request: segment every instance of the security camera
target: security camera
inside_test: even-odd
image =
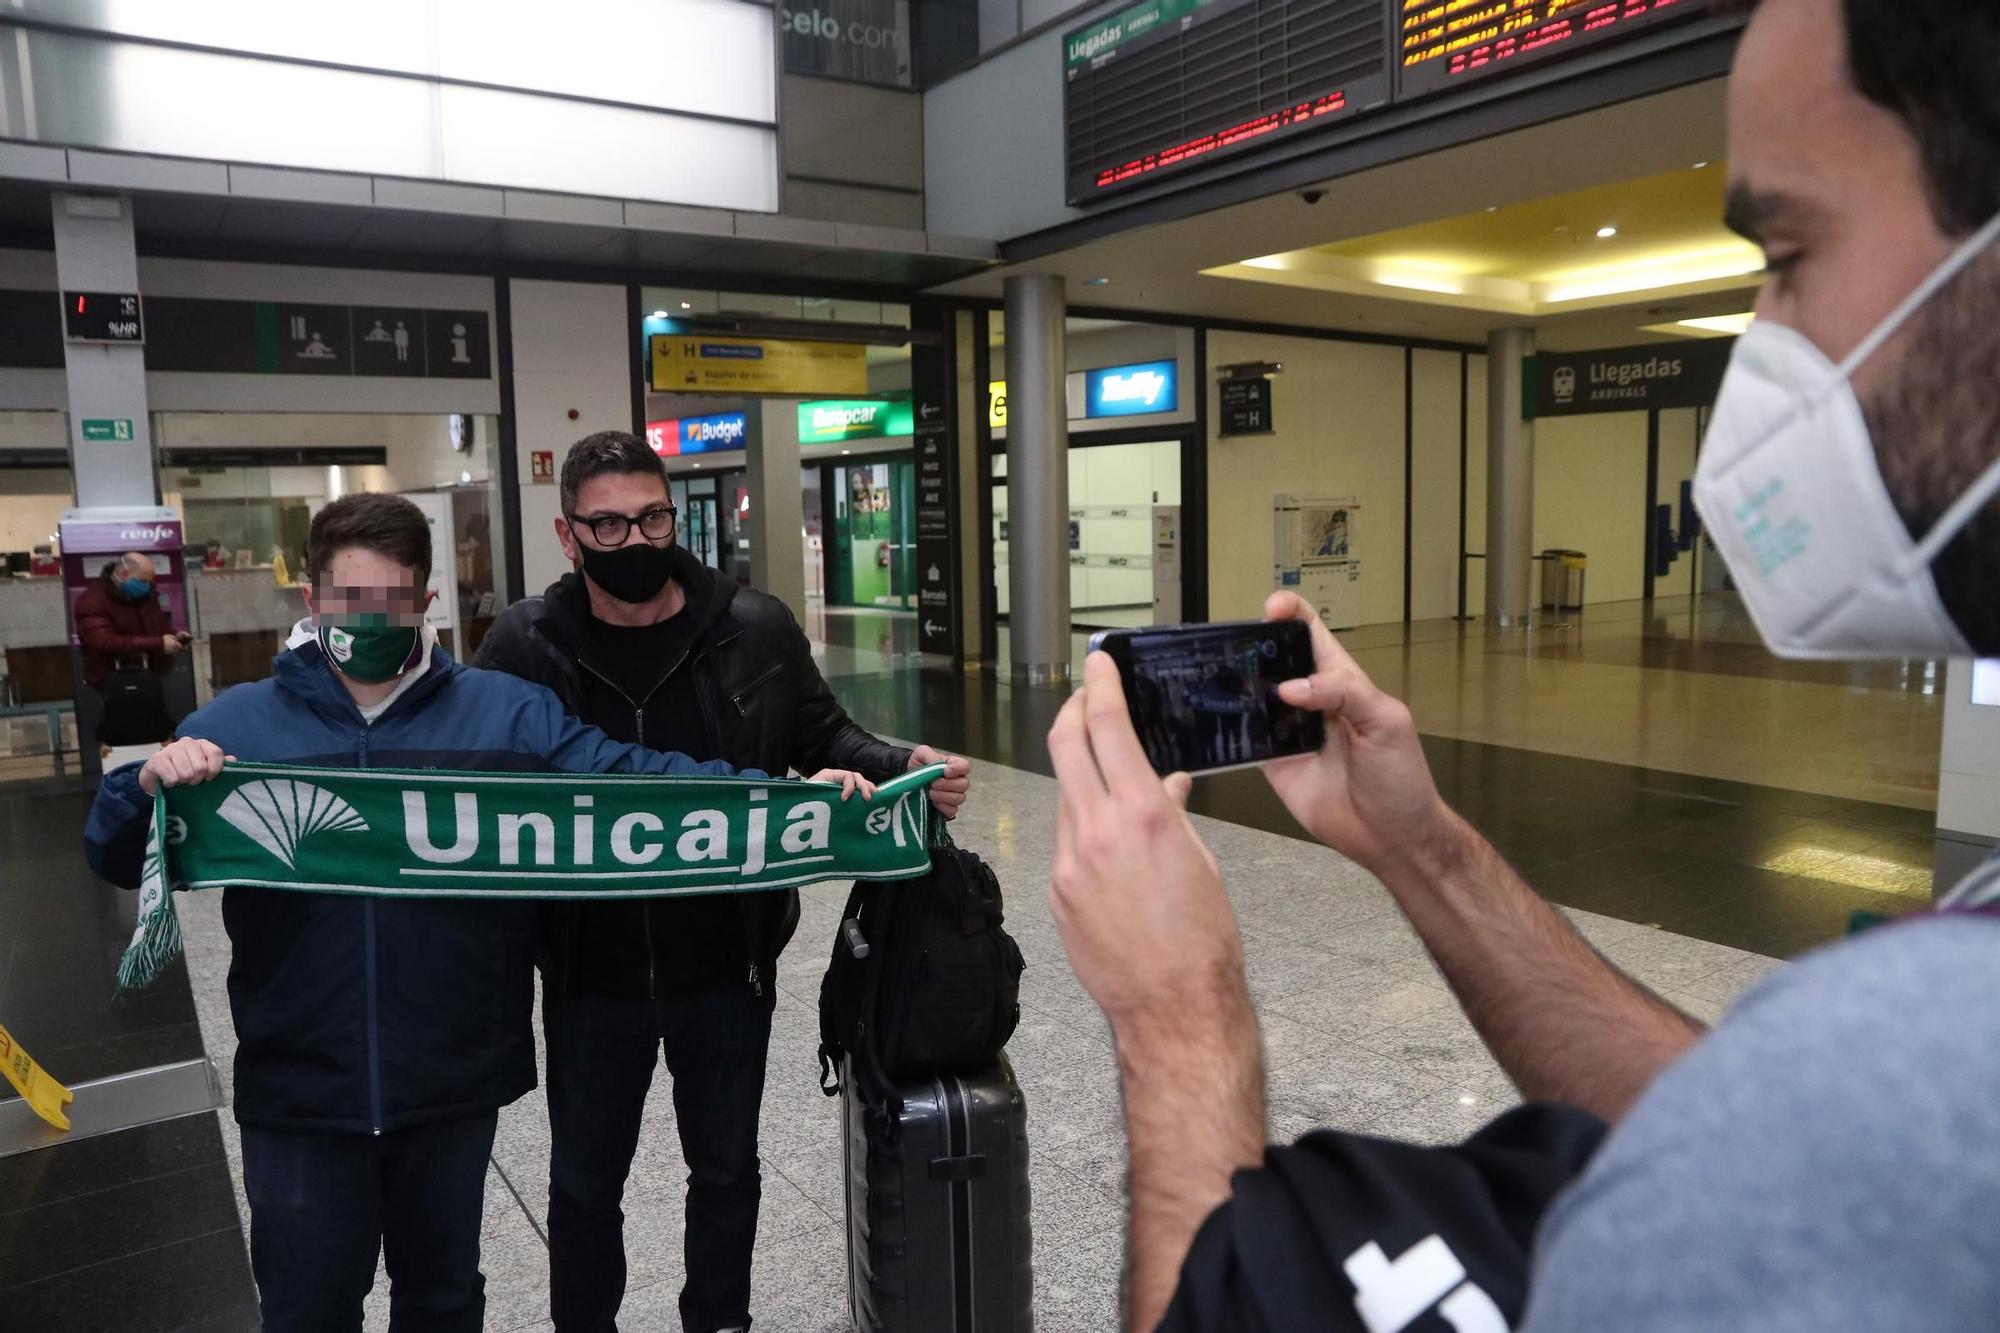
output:
[[[1298,192],[1299,199],[1308,206],[1317,205],[1325,196],[1327,191],[1323,189],[1308,189]]]

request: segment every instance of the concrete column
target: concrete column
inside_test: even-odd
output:
[[[751,541],[751,579],[753,587],[781,599],[803,623],[806,607],[804,568],[803,503],[796,399],[764,399],[756,404],[758,426],[747,454],[747,478],[751,507],[747,526]]]
[[[1487,616],[1503,627],[1525,626],[1530,618],[1532,592],[1534,436],[1532,423],[1524,419],[1523,387],[1524,365],[1535,349],[1534,330],[1510,328],[1494,330],[1489,336],[1488,363],[1487,520],[1485,587]]]
[[[74,469],[76,504],[81,508],[155,504],[157,492],[146,390],[144,350],[140,345],[65,344],[69,440]],[[51,196],[58,285],[67,292],[132,293],[140,291],[130,200],[121,196],[56,192]],[[131,422],[129,439],[84,440],[82,422],[88,419]]]
[[[1038,275],[1006,278],[1004,290],[1007,426],[1011,672],[1014,679],[1034,683],[1068,679],[1072,671],[1069,584],[1066,369],[1064,287],[1061,277]]]

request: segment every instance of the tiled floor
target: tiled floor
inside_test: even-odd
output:
[[[1434,774],[1445,797],[1480,828],[1546,896],[1559,903],[1781,957],[1842,936],[1855,912],[1892,915],[1924,907],[1931,895],[1935,819],[1928,809],[1679,770],[1665,759],[1647,767],[1433,733],[1421,702],[1414,709]],[[1015,687],[992,674],[968,676],[916,669],[913,631],[903,619],[828,617],[825,667],[843,703],[862,725],[883,733],[920,736],[935,744],[1047,774],[1046,732],[1065,696],[1062,690]],[[1197,783],[1192,809],[1250,827],[1302,837],[1259,773],[1241,772],[1207,776]],[[1892,688],[1889,679],[1848,692],[1811,679],[1751,679],[1750,684],[1781,694],[1842,694],[1862,730],[1875,730],[1882,713],[1942,708],[1938,697]],[[1749,679],[1662,667],[1603,669],[1700,681]],[[1552,662],[1534,669],[1591,688],[1573,665]],[[1801,674],[1816,677],[1825,668],[1809,663]],[[1865,768],[1865,752],[1843,762]],[[1627,620],[1627,638],[1646,627]],[[1604,651],[1617,642],[1606,630]],[[1799,664],[1774,664],[1784,674]],[[1393,650],[1362,647],[1362,655]]]
[[[1265,1029],[1274,1136],[1330,1125],[1434,1142],[1463,1137],[1516,1099],[1383,890],[1340,856],[1280,835],[1205,816],[1199,824],[1230,873],[1252,984]],[[986,763],[956,837],[993,861],[1008,894],[1009,925],[1028,958],[1022,1025],[1009,1049],[1030,1106],[1038,1329],[1045,1333],[1100,1333],[1115,1326],[1123,1164],[1114,1058],[1102,1018],[1069,973],[1045,901],[1056,784],[1042,775]],[[765,1191],[754,1277],[756,1326],[772,1333],[835,1333],[846,1328],[838,1107],[818,1091],[816,994],[822,959],[837,926],[845,885],[809,888],[799,935],[783,964],[762,1125]],[[546,1329],[546,1249],[542,1233],[548,1156],[544,1102],[537,1092],[504,1110],[488,1183],[484,1251],[491,1330]],[[685,1176],[665,1073],[655,1083],[625,1205],[632,1277],[621,1328],[671,1331],[681,1279],[681,1191]],[[1754,954],[1578,911],[1574,916],[1601,948],[1695,1014],[1713,1018],[1737,991],[1777,964]],[[209,1048],[226,1068],[232,1042],[221,985],[228,954],[214,894],[180,900],[195,1000]],[[386,1328],[386,1276],[370,1297],[368,1328]],[[226,1116],[218,1122],[240,1190],[236,1135]]]

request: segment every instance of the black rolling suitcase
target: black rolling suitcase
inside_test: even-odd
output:
[[[1005,1054],[981,1073],[898,1080],[885,1100],[871,1099],[862,1089],[870,1080],[842,1079],[843,1159],[846,1192],[850,1313],[856,1333],[1029,1333],[1032,1328],[1032,1273],[1026,1103]]]

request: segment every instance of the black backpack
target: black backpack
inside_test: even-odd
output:
[[[172,739],[175,724],[167,708],[161,678],[142,665],[121,664],[109,675],[101,688],[103,706],[96,732],[98,744],[117,746],[164,743]]]
[[[820,993],[821,1087],[828,1096],[839,1094],[843,1056],[873,1101],[893,1101],[893,1081],[920,1076],[975,1073],[992,1064],[1019,1023],[1019,981],[1025,962],[1016,942],[1004,931],[1001,888],[992,870],[978,856],[953,846],[947,837],[933,853],[930,873],[905,881],[858,881],[850,894]]]

